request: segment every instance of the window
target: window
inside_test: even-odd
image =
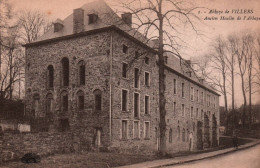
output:
[[[47,69],[48,70],[47,75],[47,87],[49,88],[53,88],[54,78],[54,69],[52,65],[49,65]]]
[[[172,143],[173,135],[172,129],[170,129],[169,134],[169,143]]]
[[[182,106],[182,116],[185,116],[185,108],[183,103]]]
[[[69,62],[68,58],[63,58],[61,62],[62,62],[62,86],[69,86]]]
[[[210,95],[207,95],[207,106],[210,106]]]
[[[174,90],[174,94],[177,94],[177,80],[175,79],[173,80]]]
[[[123,140],[127,139],[127,120],[122,120],[122,130],[121,128],[122,132],[121,135],[122,133],[122,139],[125,139]]]
[[[51,94],[49,94],[45,97],[47,98],[46,105],[46,109],[47,107],[46,112],[48,113],[52,113],[54,108],[53,105],[53,95]]]
[[[149,109],[150,103],[149,96],[145,96],[145,114],[149,114],[150,112],[150,107]]]
[[[67,119],[60,119],[59,122],[59,127],[60,131],[64,132],[68,130],[69,130],[69,120]]]
[[[138,60],[139,55],[140,56],[138,51],[135,51],[135,56],[134,54],[136,60],[137,58]]]
[[[145,123],[144,121],[144,137],[145,139],[149,139],[150,137],[150,122],[146,121]]]
[[[173,105],[173,112],[175,116],[176,114],[176,102],[174,102]]]
[[[84,92],[83,91],[79,91],[77,94],[78,99],[77,103],[78,101],[77,105],[78,103],[78,110],[84,110]]]
[[[180,127],[178,125],[177,129],[178,137],[177,136],[178,140],[180,140],[180,136],[181,138],[180,133]]]
[[[211,104],[211,96],[209,94],[209,107]]]
[[[137,118],[139,117],[139,94],[138,93],[134,93],[134,117]]]
[[[213,97],[213,106],[215,109],[216,105],[216,99],[217,98]]]
[[[150,84],[150,73],[149,72],[145,72],[145,86],[149,86]]]
[[[128,54],[128,47],[127,46],[123,44],[123,53]]]
[[[94,99],[95,103],[94,101],[95,105],[94,108],[95,106],[95,111],[101,111],[102,107],[101,109],[102,105],[102,95],[101,91],[97,89],[97,90],[94,91]]]
[[[62,100],[61,105],[61,112],[64,113],[68,112],[68,93],[65,91],[61,93],[61,102]]]
[[[33,113],[34,117],[37,117],[39,113],[39,102],[40,98],[39,94],[34,94],[33,97]]]
[[[97,21],[98,17],[98,15],[94,14],[90,14],[88,15],[89,17],[89,24],[95,23]]]
[[[135,68],[134,77],[134,86],[135,88],[139,88],[139,69],[137,68]]]
[[[128,97],[128,91],[123,89],[122,92],[122,111],[125,111],[126,113],[127,109]]]
[[[201,119],[203,119],[203,113],[204,113],[202,108],[201,113]]]
[[[197,88],[196,94],[196,98],[197,96],[196,100],[199,101],[199,90]]]
[[[168,57],[166,56],[164,56],[164,63],[167,64],[168,62]]]
[[[182,141],[185,142],[185,129],[183,127],[182,134]]]
[[[145,57],[145,64],[147,64],[148,66],[150,59],[149,61],[149,57]]]
[[[182,83],[182,97],[183,99],[185,95],[184,94],[184,83]]]
[[[187,136],[186,140],[188,143],[189,137],[189,131],[190,130],[186,129],[186,138]]]
[[[193,118],[193,107],[191,107],[190,116],[190,118]]]
[[[122,63],[122,76],[123,78],[127,78],[127,74],[128,64],[126,63]]]
[[[190,96],[191,94],[191,99],[193,102],[194,98],[194,89],[195,88],[191,87]]]
[[[78,65],[78,73],[79,77],[78,75],[79,82],[79,85],[85,85],[85,65],[84,61],[80,61]]]
[[[204,96],[204,92],[202,90],[201,95],[201,103],[203,103]]]
[[[200,109],[196,108],[196,118],[200,117],[199,116],[199,110]]]
[[[134,139],[139,139],[140,137],[140,125],[139,121],[134,121],[134,132],[133,130],[134,135]]]

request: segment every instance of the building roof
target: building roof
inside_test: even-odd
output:
[[[122,20],[103,0],[97,0],[86,4],[79,8],[84,10],[84,32],[74,33],[73,30],[73,13],[64,19],[65,20],[57,19],[54,23],[59,23],[63,25],[62,29],[54,33],[54,26],[51,27],[46,33],[41,36],[35,41],[29,44],[23,45],[27,47],[37,45],[54,41],[92,34],[99,32],[113,29],[120,33],[124,35],[154,52],[156,52],[152,47],[156,45],[154,41],[148,41],[146,37],[139,32],[132,28],[124,22]],[[194,72],[192,76],[186,73],[193,69],[185,64],[185,61],[182,61],[177,57],[171,54],[167,53],[167,56],[171,59],[165,68],[190,80],[192,82],[210,91],[215,94],[220,95],[215,92],[213,88],[212,88],[204,82],[202,83],[198,78]],[[98,15],[98,21],[94,24],[88,24],[88,14],[94,14]]]
[[[85,31],[89,31],[97,29],[100,29],[114,25],[131,35],[139,40],[144,43],[147,43],[147,39],[139,32],[132,28],[122,21],[121,17],[120,17],[102,0],[97,0],[86,4],[81,7],[80,8],[84,10],[84,25]],[[54,28],[53,26],[44,34],[35,41],[34,42],[60,37],[74,34],[73,31],[73,13],[67,17],[63,20],[57,19],[57,21],[61,22],[63,25],[63,29],[57,32],[54,32]],[[94,24],[88,24],[88,15],[91,14],[96,14],[98,17],[97,22]]]

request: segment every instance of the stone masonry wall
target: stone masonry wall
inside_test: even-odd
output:
[[[5,133],[4,135],[0,135],[0,162],[5,161],[20,159],[25,154],[29,152],[37,153],[41,156],[46,155],[50,155],[56,153],[66,153],[74,151],[73,145],[73,134],[68,132],[64,133],[57,133],[43,132],[41,133]]]
[[[112,75],[114,79],[112,85],[113,91],[112,95],[113,95],[112,101],[113,105],[112,119],[113,117],[112,129],[113,147],[122,149],[126,152],[140,152],[145,153],[150,152],[156,150],[156,141],[155,128],[159,129],[158,126],[159,117],[158,104],[158,68],[156,64],[156,56],[151,52],[130,40],[118,34],[113,34],[113,70]],[[139,117],[135,118],[134,115],[134,93],[139,93]],[[128,90],[127,111],[122,111],[122,95],[122,89]],[[134,87],[134,68],[138,68],[140,72],[139,75],[139,88]],[[127,120],[127,139],[122,139],[122,120]],[[144,109],[144,102],[145,96],[149,96],[150,102],[149,106],[150,110],[149,114],[145,114]],[[150,132],[149,138],[144,138],[144,122],[150,122],[149,132]],[[127,63],[128,65],[127,78],[122,77],[122,63]],[[150,85],[145,87],[144,79],[144,75],[145,71],[150,73]],[[134,122],[139,122],[139,132],[137,129],[134,129]],[[123,45],[125,45],[129,48],[127,53],[123,53]],[[134,138],[134,132],[138,132],[140,138]],[[144,63],[145,57],[149,57],[149,64]],[[135,52],[138,52],[139,55],[135,59]]]
[[[218,96],[213,94],[183,78],[171,72],[166,71],[166,101],[167,99],[166,105],[167,117],[166,115],[167,129],[166,133],[167,141],[167,149],[172,152],[184,151],[189,150],[196,150],[197,148],[197,131],[198,128],[197,125],[199,121],[203,123],[204,118],[204,114],[209,115],[210,133],[210,139],[212,143],[212,132],[211,128],[212,124],[212,116],[214,113],[219,122],[218,101]],[[213,105],[209,106],[208,107],[206,97],[207,94],[211,95],[211,97],[215,96],[216,104],[215,108]],[[174,94],[174,78],[177,82],[177,92],[178,93]],[[194,97],[191,101],[191,87],[195,88],[194,89]],[[184,97],[182,97],[182,93],[181,86],[184,82]],[[170,142],[169,133],[171,128],[172,130],[172,142]],[[182,104],[184,104],[185,110],[184,116],[182,113]],[[183,128],[185,131],[185,140],[182,139],[183,133]],[[201,92],[204,92],[204,97],[202,102],[201,96]],[[191,107],[193,107],[193,114],[191,117]],[[174,102],[176,102],[176,108],[174,112]],[[202,128],[202,137],[204,134],[204,128]],[[197,89],[199,94],[198,100],[197,98]],[[191,141],[191,148],[190,145],[190,139]],[[198,114],[196,113],[198,108]],[[212,144],[208,144],[210,147]],[[178,130],[179,127],[180,133]]]
[[[47,119],[48,131],[57,132],[59,127],[59,120],[64,118],[69,120],[69,130],[75,132],[79,135],[77,147],[82,149],[82,145],[87,146],[95,142],[96,129],[101,129],[101,145],[108,146],[109,144],[109,128],[108,124],[109,106],[109,61],[110,39],[110,32],[104,32],[102,33],[63,40],[39,45],[39,46],[26,47],[26,86],[26,112],[29,117],[33,107],[33,97],[35,94],[39,94],[39,110],[35,117],[38,119]],[[63,87],[61,77],[61,60],[65,57],[69,59],[69,86]],[[94,96],[93,92],[98,88],[102,93],[102,110],[97,112],[94,109]],[[78,63],[83,60],[85,64],[85,85],[79,85],[78,78]],[[47,88],[47,68],[50,64],[54,67],[54,84],[53,88]],[[68,113],[61,113],[61,96],[62,92],[68,92]],[[78,110],[77,93],[80,91],[84,93],[84,110]],[[46,113],[47,104],[47,97],[50,93],[53,97],[53,110],[50,115]]]

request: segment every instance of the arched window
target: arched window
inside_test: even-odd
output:
[[[49,65],[47,69],[47,87],[49,88],[53,88],[54,78],[54,69],[52,65]]]
[[[182,134],[182,141],[185,142],[185,129],[183,127]]]
[[[172,138],[173,134],[172,129],[170,129],[169,134],[169,143],[172,143],[172,140],[173,136]]]
[[[187,136],[186,140],[188,143],[189,139],[189,130],[187,128],[186,132],[186,136]]]
[[[61,94],[61,112],[65,113],[68,112],[68,93],[65,91],[64,90]]]
[[[62,75],[61,73],[62,79],[62,86],[69,86],[69,62],[68,58],[63,58],[61,62],[62,66]]]
[[[78,64],[78,79],[79,85],[85,85],[85,65],[84,61],[80,61]]]
[[[178,139],[179,141],[181,136],[180,135],[180,127],[178,125],[177,130]]]
[[[54,105],[53,100],[53,95],[52,94],[48,94],[46,97],[46,113],[52,113],[54,109],[54,106],[53,103]]]
[[[33,114],[32,115],[37,118],[37,117],[39,114],[39,102],[40,98],[39,94],[34,94],[33,97],[33,105],[32,106],[33,110]]]
[[[102,107],[101,109],[102,105],[102,92],[101,91],[97,89],[97,90],[94,91],[94,102],[95,106],[93,107],[95,107],[95,111],[101,111]]]
[[[82,111],[83,109],[84,111],[84,92],[83,91],[79,91],[78,93],[77,91],[77,104],[78,110]]]

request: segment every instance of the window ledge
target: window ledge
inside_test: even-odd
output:
[[[144,140],[150,140],[150,138],[144,138]]]

